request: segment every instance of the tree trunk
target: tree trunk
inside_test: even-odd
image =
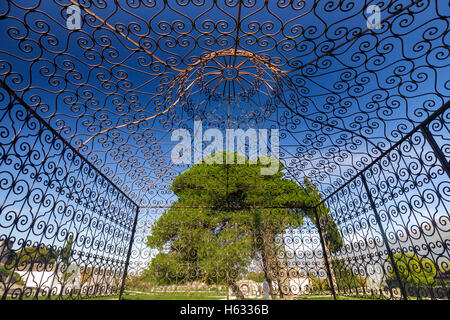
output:
[[[262,233],[262,245],[261,252],[264,272],[266,280],[269,284],[269,293],[272,299],[283,298],[285,297],[281,289],[283,280],[280,278],[281,272],[280,274],[281,269],[280,262],[277,256],[278,251],[274,242],[274,235],[267,227]],[[273,288],[273,281],[277,281],[278,289],[277,293]]]
[[[187,291],[187,296],[191,296],[191,285],[192,283],[191,282],[187,282],[187,289],[188,293]]]
[[[271,299],[275,299],[275,294],[273,291],[272,283],[274,279],[273,279],[270,268],[270,259],[266,251],[266,245],[262,245],[261,255],[263,267],[263,271],[265,276],[265,278],[269,285],[269,294],[271,298]]]
[[[229,281],[229,287],[231,287],[233,293],[239,300],[243,300],[246,298],[240,289],[240,287],[233,281]]]
[[[278,257],[277,254],[283,250],[282,246],[278,246],[275,242],[275,233],[272,226],[268,220],[261,219],[259,215],[255,215],[255,243],[260,253],[263,266],[263,270],[266,280],[269,284],[269,294],[271,299],[284,298],[282,287],[284,281],[288,280],[287,274],[285,279],[281,279],[282,276],[283,264]],[[277,281],[278,286],[278,290],[274,290],[273,285],[273,281]]]

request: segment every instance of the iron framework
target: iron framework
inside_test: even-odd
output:
[[[310,216],[299,228],[286,232],[274,240],[283,248],[278,259],[278,284],[272,293],[277,298],[324,291],[335,295],[359,295],[395,299],[450,299],[450,247],[449,42],[449,6],[442,0],[361,1],[357,0],[302,1],[217,0],[105,1],[95,0],[7,1],[0,4],[0,33],[5,35],[0,52],[0,293],[3,298],[75,298],[120,294],[141,276],[157,253],[146,245],[154,223],[178,201],[169,187],[175,178],[191,167],[171,162],[171,132],[181,127],[193,133],[194,121],[202,121],[204,128],[229,129],[278,129],[280,133],[280,154],[284,177],[304,187],[304,176],[320,190],[322,205],[330,209],[330,217]],[[325,229],[330,220],[336,224],[344,244],[339,251],[330,251]],[[367,28],[368,6],[378,5],[381,19],[378,29]],[[79,7],[80,27],[72,28],[68,23],[69,6]],[[200,209],[185,206],[186,213]]]

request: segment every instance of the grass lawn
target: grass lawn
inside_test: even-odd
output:
[[[224,292],[211,292],[203,291],[197,292],[193,291],[189,296],[186,292],[125,292],[123,296],[123,300],[225,300],[227,297]],[[307,300],[333,300],[333,297],[329,295],[318,294],[314,295],[312,294],[295,298],[296,301]],[[359,296],[338,296],[336,300],[371,300],[375,298]],[[112,296],[107,296],[87,298],[81,298],[81,300],[118,300],[119,296],[117,294]],[[53,296],[50,300],[66,299],[70,300],[68,296],[58,297]],[[47,300],[47,297],[39,296],[37,300]],[[24,300],[34,300],[34,297],[23,297]],[[264,300],[261,298],[257,299],[246,299],[249,300]],[[11,299],[11,297],[6,297],[7,301]]]
[[[333,300],[335,299],[331,296],[302,296],[302,297],[295,299],[298,300]],[[373,299],[365,297],[351,296],[337,296],[337,299],[335,300],[373,300]]]
[[[124,295],[123,299],[126,300],[217,300],[226,299],[226,296],[217,296],[195,295],[188,296],[180,293],[175,295],[173,294],[165,294],[167,295],[162,294],[148,295],[144,294],[132,295]],[[294,300],[296,301],[307,300],[335,300],[330,296],[305,296]],[[336,300],[371,300],[373,299],[362,297],[355,297],[339,296]],[[249,300],[255,300],[254,298]]]
[[[214,292],[200,292],[202,293],[193,292],[189,295],[183,292],[175,292],[171,293],[159,292],[152,293],[125,293],[122,298],[125,300],[215,300],[226,299],[226,295],[220,295],[220,293]],[[77,297],[71,298],[67,296],[60,297],[56,296],[52,296],[50,299],[46,296],[38,296],[37,299],[33,296],[31,297],[23,297],[22,300],[70,300],[72,299],[77,300]],[[88,298],[82,296],[80,300],[118,300],[119,296],[117,294],[112,296],[104,296]],[[13,299],[8,295],[5,300],[19,300],[17,299]]]
[[[191,291],[190,295],[185,292],[126,292],[123,297],[124,300],[215,300],[226,299],[226,292],[214,291],[210,292],[206,291]]]
[[[191,295],[182,292],[168,293],[153,293],[125,294],[123,297],[124,300],[219,300],[223,300],[227,298],[226,295],[221,295],[217,293],[191,293]],[[294,300],[334,300],[332,296],[328,295],[305,295]],[[373,300],[369,297],[355,296],[351,297],[347,296],[338,296],[336,300]],[[247,299],[250,300],[262,300],[262,298],[258,299]]]
[[[169,294],[165,295],[161,294],[157,295],[149,295],[141,294],[139,295],[124,295],[123,298],[125,300],[218,300],[226,298],[226,295],[225,297],[219,296],[212,296],[198,295],[200,296],[193,295],[189,296],[180,294],[179,295]]]

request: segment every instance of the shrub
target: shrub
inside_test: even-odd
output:
[[[406,284],[414,285],[429,286],[435,283],[435,277],[437,272],[434,263],[429,259],[419,257],[412,253],[400,253],[394,255],[394,262],[398,269],[401,281]],[[388,271],[388,276],[387,283],[399,282],[394,271],[394,268],[390,268]]]
[[[6,281],[10,276],[9,281],[15,284],[22,285],[24,284],[23,280],[22,280],[20,275],[17,273],[15,271],[12,277],[11,275],[13,271],[11,270],[6,269],[4,266],[0,266],[0,280],[2,281]]]

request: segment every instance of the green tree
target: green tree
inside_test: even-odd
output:
[[[437,272],[436,268],[434,264],[430,259],[422,258],[412,253],[398,253],[393,256],[395,265],[396,265],[399,273],[400,279],[403,283],[412,285],[416,286],[417,285],[430,286],[434,284]],[[388,274],[387,283],[394,282],[398,281],[395,272],[392,266],[388,271]]]
[[[70,258],[72,253],[73,239],[73,235],[70,235],[70,236],[66,244],[62,250],[61,249],[60,258],[61,262],[65,265],[69,265]]]
[[[82,267],[80,271],[80,282],[81,286],[82,286],[90,282],[93,278],[93,268],[85,266],[86,267]]]
[[[11,267],[18,266],[22,266],[26,265],[35,264],[47,265],[55,263],[58,257],[58,253],[57,250],[43,246],[30,246],[26,247],[15,253],[13,259],[10,260],[9,266]]]
[[[321,293],[325,291],[329,291],[330,289],[328,280],[325,278],[319,278],[318,276],[310,275],[309,278],[311,285],[312,288],[311,288],[313,292],[317,292]]]
[[[208,164],[208,159],[193,166],[174,180],[170,188],[178,197],[169,210],[165,211],[153,226],[147,243],[150,248],[157,249],[159,253],[152,260],[143,278],[166,284],[199,280],[211,283],[224,283],[231,287],[237,297],[244,297],[235,282],[248,272],[250,262],[257,257],[261,259],[265,278],[269,283],[278,279],[283,265],[282,257],[284,249],[283,235],[289,228],[297,228],[301,226],[305,215],[316,221],[312,208],[320,204],[321,198],[316,188],[309,181],[303,188],[294,181],[283,177],[283,164],[279,163],[280,170],[275,175],[261,175],[261,169],[264,165],[261,158],[255,163],[236,153],[234,164],[226,164],[227,152],[211,156],[217,158],[222,156],[223,164]],[[335,224],[329,216],[329,210],[322,205],[317,208],[318,215],[329,222],[322,228],[332,244],[331,250],[339,250],[342,245],[342,240]],[[243,159],[242,164],[237,164],[237,158]]]
[[[354,291],[361,287],[365,287],[367,283],[366,279],[354,273],[350,267],[348,267],[343,259],[335,258],[332,261],[336,279],[336,283],[340,291]]]
[[[264,282],[266,280],[265,277],[264,273],[254,272],[249,272],[245,277],[245,279],[254,280],[252,281],[259,282]]]
[[[21,278],[20,274],[17,273],[12,271],[13,270],[9,270],[3,266],[0,265],[0,282],[4,283],[5,284],[14,283],[19,285],[23,285],[24,283],[22,279]]]

